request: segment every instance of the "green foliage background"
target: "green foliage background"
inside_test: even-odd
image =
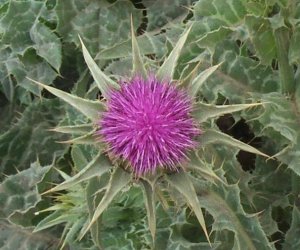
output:
[[[226,185],[213,185],[196,176],[194,181],[199,200],[206,211],[207,226],[214,239],[212,246],[207,243],[194,215],[181,201],[165,210],[160,204],[157,208],[157,236],[155,249],[299,249],[300,207],[300,132],[299,128],[300,118],[300,3],[296,0],[168,0],[161,1],[97,0],[21,0],[0,0],[0,7],[0,241],[0,249],[58,249],[61,245],[60,236],[66,236],[64,249],[150,249],[152,242],[148,226],[141,192],[133,186],[128,188],[126,196],[118,196],[97,225],[99,235],[85,236],[81,241],[77,240],[78,232],[88,215],[91,204],[86,203],[86,193],[94,192],[82,184],[63,196],[68,205],[61,207],[53,218],[57,221],[43,231],[33,232],[34,228],[42,225],[48,212],[36,213],[55,204],[55,198],[48,196],[42,199],[40,194],[51,187],[51,183],[62,181],[57,169],[72,175],[78,172],[97,154],[88,137],[80,140],[81,145],[56,142],[71,139],[49,130],[59,125],[86,124],[88,120],[67,105],[41,90],[29,81],[28,77],[89,99],[95,99],[100,95],[84,62],[78,38],[80,34],[91,54],[103,70],[117,78],[130,75],[131,65],[130,15],[132,15],[138,35],[137,39],[142,53],[149,61],[156,60],[158,66],[170,51],[187,25],[193,25],[179,61],[176,73],[178,79],[188,75],[200,61],[198,73],[212,65],[223,63],[214,74],[206,81],[198,98],[217,104],[236,104],[250,101],[268,103],[264,107],[225,116],[215,120],[214,126],[274,157],[266,161],[264,158],[220,145],[200,153],[204,162],[213,163],[213,171],[226,181]],[[94,180],[94,186],[102,187],[109,179],[104,175],[101,180]],[[102,239],[103,246],[96,242],[98,237]],[[64,211],[71,211],[68,217],[64,217]]]

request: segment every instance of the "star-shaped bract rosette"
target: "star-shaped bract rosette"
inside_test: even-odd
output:
[[[132,25],[132,48],[133,70],[131,79],[124,79],[117,83],[103,73],[91,56],[81,40],[84,58],[97,85],[103,97],[102,101],[84,99],[32,80],[75,108],[91,120],[93,124],[83,124],[71,126],[58,127],[54,130],[58,132],[82,135],[67,142],[71,143],[89,143],[98,147],[99,153],[87,166],[75,175],[46,192],[66,190],[82,182],[91,182],[95,176],[99,177],[110,171],[110,177],[101,201],[90,212],[90,219],[81,231],[81,237],[90,230],[94,230],[93,225],[117,195],[132,181],[140,185],[144,194],[149,226],[153,239],[155,241],[156,227],[156,193],[161,187],[165,190],[165,183],[168,183],[168,189],[174,189],[182,195],[195,214],[208,240],[208,234],[198,197],[193,184],[193,177],[188,173],[190,168],[197,172],[204,178],[210,181],[222,182],[221,178],[203,161],[197,155],[198,146],[203,147],[216,143],[221,143],[253,153],[266,156],[258,150],[223,133],[213,128],[206,128],[202,126],[207,120],[258,105],[259,104],[249,104],[218,106],[193,101],[202,85],[211,74],[215,72],[219,65],[211,67],[198,74],[191,73],[187,78],[174,80],[173,76],[178,59],[192,27],[188,28],[180,38],[166,59],[155,74],[149,74],[145,68]],[[121,161],[116,161],[107,156],[108,153]],[[131,171],[127,171],[124,161],[128,165]],[[94,194],[89,194],[88,199],[93,199]],[[156,171],[159,169],[167,169],[172,171]]]

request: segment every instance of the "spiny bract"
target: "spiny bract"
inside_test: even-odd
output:
[[[128,82],[121,82],[121,90],[111,90],[107,103],[107,111],[103,113],[99,122],[100,128],[97,132],[109,146],[109,151],[129,162],[134,173],[138,176],[149,172],[154,172],[157,167],[165,168],[176,170],[178,165],[186,158],[187,151],[196,145],[194,138],[201,133],[190,115],[192,107],[192,101],[185,91],[177,88],[169,82],[165,81],[160,81],[154,76],[150,76],[146,79],[137,76]]]

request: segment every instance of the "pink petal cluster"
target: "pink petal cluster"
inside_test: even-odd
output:
[[[145,80],[140,77],[135,77],[129,82],[122,82],[120,90],[112,90],[107,101],[107,111],[103,113],[100,121],[99,119],[99,129],[98,133],[109,146],[109,151],[118,157],[129,162],[133,172],[138,176],[150,172],[154,172],[158,167],[176,170],[178,166],[186,157],[186,152],[196,146],[194,139],[201,132],[193,120],[190,115],[192,104],[191,100],[185,91],[177,88],[168,82],[162,82],[158,80],[153,75]]]

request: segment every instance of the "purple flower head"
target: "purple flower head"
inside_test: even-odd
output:
[[[194,148],[196,144],[194,140],[195,136],[199,135],[201,131],[195,124],[190,115],[192,104],[191,100],[185,91],[177,88],[168,82],[162,82],[158,80],[153,76],[145,80],[140,77],[135,77],[129,82],[121,82],[121,90],[113,90],[110,94],[107,103],[107,111],[103,113],[102,117],[99,123],[100,128],[98,133],[109,146],[109,151],[115,155],[129,162],[134,173],[138,176],[150,172],[154,172],[158,167],[176,170],[178,165],[186,158],[186,154],[188,150]]]

